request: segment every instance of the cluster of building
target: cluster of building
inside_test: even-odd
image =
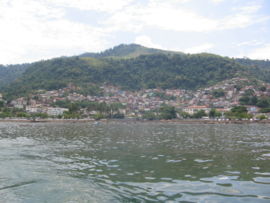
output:
[[[239,99],[245,94],[246,90],[252,90],[256,96],[260,97],[265,96],[270,96],[270,85],[262,82],[259,86],[263,86],[267,89],[265,91],[261,91],[256,84],[251,84],[248,79],[242,78],[234,78],[209,87],[200,89],[195,91],[180,89],[146,89],[134,92],[135,91],[125,91],[118,88],[119,87],[105,85],[100,87],[103,93],[102,96],[83,95],[78,93],[78,88],[72,85],[62,89],[50,91],[39,91],[29,99],[22,97],[11,101],[10,105],[16,108],[23,109],[27,112],[32,113],[46,113],[51,116],[56,116],[61,115],[69,109],[56,107],[51,106],[58,101],[63,101],[67,100],[71,102],[85,101],[96,102],[105,102],[106,104],[121,103],[123,107],[120,111],[130,117],[141,117],[142,112],[154,110],[159,108],[164,104],[172,106],[185,112],[190,114],[194,114],[200,110],[207,112],[214,108],[221,112],[229,111],[234,106],[239,105]],[[247,106],[249,111],[254,114],[258,112],[258,107],[254,106]],[[218,90],[225,94],[217,97],[212,93]]]

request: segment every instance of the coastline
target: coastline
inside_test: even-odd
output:
[[[104,123],[109,122],[115,122],[132,123],[136,122],[147,123],[169,123],[190,124],[252,124],[256,123],[263,124],[270,124],[270,120],[213,120],[193,119],[173,120],[147,120],[127,119],[104,119],[100,120],[86,119],[38,119],[34,121],[33,120],[23,119],[17,119],[13,118],[15,119],[0,119],[0,122],[5,122],[26,123],[89,123],[96,123],[100,122]]]

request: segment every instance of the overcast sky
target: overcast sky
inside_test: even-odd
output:
[[[234,57],[246,57],[262,59],[270,59],[270,0],[265,0],[0,0],[0,64],[9,64],[29,62],[61,56],[67,56],[79,54],[86,52],[98,52],[122,43],[137,43],[149,47],[180,51],[191,53],[207,52]]]

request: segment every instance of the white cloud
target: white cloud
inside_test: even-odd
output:
[[[246,13],[254,13],[261,9],[262,6],[258,4],[252,4],[254,5],[249,5],[242,7],[234,9],[237,10],[235,11],[239,10]]]
[[[120,33],[126,32],[137,35],[135,42],[151,47],[162,48],[158,43],[153,41],[145,32],[150,30],[176,32],[174,33],[188,32],[201,33],[229,30],[243,28],[269,20],[269,16],[258,13],[262,7],[261,1],[251,1],[254,3],[243,3],[241,7],[226,7],[228,13],[219,18],[214,18],[214,13],[208,16],[203,14],[198,10],[193,9],[192,5],[196,0],[168,0],[170,1],[158,0],[139,1],[131,0],[22,0],[0,0],[0,24],[1,28],[0,37],[0,53],[1,59],[0,63],[15,63],[36,60],[64,55],[71,55],[78,54],[85,51],[100,51],[115,43],[111,39],[117,39]],[[187,50],[192,53],[197,52],[207,51],[214,46],[208,43],[203,44]],[[94,22],[95,26],[91,25],[92,21],[87,19],[83,19],[84,24],[77,21],[84,15],[85,11],[93,14],[98,23]],[[214,2],[219,3],[225,0],[208,0]],[[70,16],[77,14],[78,11],[79,16]],[[71,13],[70,8],[75,8]],[[245,46],[244,41],[243,44],[237,46]],[[79,12],[84,12],[81,16]],[[253,44],[257,42],[249,42]],[[167,40],[165,35],[164,40]]]
[[[230,29],[243,28],[259,23],[266,21],[270,19],[270,16],[266,16],[257,14],[258,12],[261,8],[262,7],[261,4],[255,3],[257,4],[251,3],[253,4],[249,3],[249,4],[239,7],[232,8],[234,14],[224,17],[220,22],[220,29],[227,30],[225,29]]]
[[[240,46],[238,47],[245,46],[258,46],[263,44],[263,42],[258,40],[251,40],[249,41],[244,41],[236,44],[236,46]]]
[[[214,45],[210,43],[207,43],[203,44],[189,48],[184,50],[184,52],[189,53],[200,53],[208,51],[212,48],[214,47]]]
[[[179,3],[167,2],[155,1],[157,2],[150,2],[147,6],[138,4],[135,6],[129,7],[121,12],[118,12],[112,15],[104,24],[109,27],[113,30],[122,30],[138,32],[142,30],[146,27],[153,27],[164,30],[183,31],[190,31],[201,32],[215,29],[217,26],[216,20],[210,19],[202,16],[190,10],[182,8]]]
[[[55,5],[55,4],[61,6],[76,8],[82,10],[91,10],[103,12],[113,12],[122,9],[126,6],[130,4],[133,0],[48,0],[46,1],[50,2]]]
[[[207,32],[244,28],[270,19],[270,16],[257,15],[257,13],[262,6],[259,4],[249,4],[239,7],[233,8],[232,11],[220,18],[212,18],[201,15],[193,10],[184,7],[183,5],[186,1],[171,1],[151,0],[147,5],[141,4],[135,4],[126,8],[123,10],[112,14],[103,24],[109,28],[107,29],[111,31],[126,30],[124,31],[140,32],[146,28],[153,28],[172,31],[183,32]]]
[[[270,59],[270,44],[266,44],[265,46],[258,48],[257,48],[251,52],[248,56],[249,57],[255,59]]]
[[[0,27],[2,28],[0,34],[0,49],[1,63],[17,63],[26,62],[64,55],[71,55],[80,53],[86,51],[98,51],[105,48],[104,33],[100,28],[96,28],[89,25],[77,23],[69,21],[64,18],[64,10],[52,7],[45,3],[34,1],[36,0],[14,0],[7,2],[1,2],[0,17]]]
[[[161,45],[154,43],[150,37],[143,35],[141,36],[136,37],[135,42],[137,44],[139,44],[147,47],[161,49],[166,49],[161,46]]]
[[[210,0],[214,3],[220,3],[224,1],[225,0]]]

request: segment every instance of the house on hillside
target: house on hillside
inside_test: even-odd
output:
[[[27,104],[27,101],[22,97],[15,100],[12,100],[10,104],[14,107],[19,109],[23,109]]]
[[[192,115],[196,113],[201,110],[204,110],[207,114],[208,112],[209,114],[210,108],[206,106],[189,106],[185,108],[184,107],[183,111],[191,115]]]
[[[46,109],[46,113],[50,116],[56,116],[63,115],[64,112],[70,110],[66,108],[62,108],[56,107],[58,108],[50,107]]]

